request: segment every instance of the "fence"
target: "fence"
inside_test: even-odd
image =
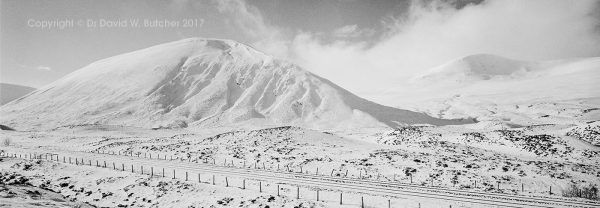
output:
[[[404,182],[402,179],[398,180],[398,174],[394,174],[393,176],[384,176],[378,173],[376,178],[367,174],[367,169],[362,170],[358,169],[357,179],[365,180],[374,179],[377,181],[388,179],[387,182],[394,182],[419,185],[431,187],[444,188],[455,188],[458,184],[460,188],[477,190],[479,188],[486,188],[489,190],[495,190],[497,192],[507,191],[518,192],[524,192],[535,189],[527,188],[526,183],[502,183],[500,180],[493,184],[484,183],[480,183],[476,180],[471,183],[473,184],[460,184],[457,182],[453,183],[451,187],[443,186],[441,180],[434,179],[422,181],[413,181],[413,174],[409,172]],[[224,159],[222,165],[213,158],[211,162],[208,158],[204,158],[203,163],[217,165],[223,167],[250,168],[281,172],[279,171],[283,171],[306,174],[310,174],[312,173],[302,166],[290,167],[289,164],[282,166],[286,169],[281,169],[281,164],[277,163],[277,167],[276,169],[273,163],[271,166],[266,166],[264,162],[259,164],[256,160],[249,167],[246,160],[239,160],[235,163],[235,159]],[[95,151],[88,151],[92,153],[118,155],[136,157],[142,157],[152,159],[185,161],[198,163],[202,159],[199,157],[195,158],[189,157],[184,158],[177,156],[175,158],[171,155],[157,153],[155,154],[145,152],[121,151],[110,151],[99,150]],[[349,176],[349,170],[347,169],[343,172],[339,172],[343,170],[331,169],[328,175],[332,177],[335,176],[339,176],[343,178],[351,178],[352,173]],[[552,191],[552,186],[547,186],[547,191],[541,192],[546,194],[553,195],[556,193]],[[326,171],[319,172],[319,168],[317,166],[313,174],[319,176],[323,175]]]
[[[168,177],[172,176],[172,179],[181,179],[190,180],[190,172],[178,170],[176,168],[166,169],[169,174],[172,170],[172,175],[168,174],[165,173],[165,168],[155,170],[155,166],[148,166],[120,163],[112,161],[100,160],[95,159],[95,167],[111,168],[112,164],[112,170],[129,171],[146,175],[153,177]],[[57,154],[38,154],[34,153],[22,154],[0,152],[0,156],[5,156],[28,159],[43,159],[61,162],[71,164],[93,166],[92,159],[85,160],[84,157],[73,157],[61,156]],[[224,183],[220,184],[216,184],[216,178],[218,174],[214,173],[207,175],[212,175],[212,180],[202,180],[202,173],[197,171],[197,181],[200,183],[212,183],[212,185],[223,185],[226,187],[237,187],[243,189],[247,189],[247,180],[251,181],[253,180],[258,182],[257,186],[259,192],[263,193],[263,180],[253,179],[247,179],[244,177],[239,177],[242,183],[237,186],[231,186],[231,178],[223,175]],[[293,185],[296,189],[295,198],[300,199],[302,195],[309,195],[305,192],[311,192],[313,197],[309,200],[323,201],[321,192],[327,191],[319,188],[306,188],[300,185]],[[245,161],[237,163],[232,160],[224,160],[223,166],[217,165],[216,160],[209,161],[206,157],[203,163],[210,164],[221,167],[234,167],[239,168],[234,164],[243,164],[242,168],[250,168],[261,169],[257,162],[248,166]],[[154,156],[150,153],[143,153],[144,157],[156,160],[173,160],[186,161],[179,158],[171,159],[171,156],[157,154]],[[142,157],[142,153],[136,153],[130,152],[129,154],[118,152],[92,151],[92,153],[119,155],[134,157]],[[339,203],[343,204],[347,203],[345,195],[352,194],[344,191],[339,191]],[[387,199],[387,208],[392,207],[396,198],[389,196],[381,196]],[[276,193],[280,197],[280,186],[285,184],[274,183],[277,187]],[[360,197],[360,206],[365,207],[364,195]],[[187,162],[192,162],[199,163],[200,158],[193,160],[187,157]],[[300,171],[294,174],[300,174],[307,175],[302,167],[299,167]],[[322,176],[317,167],[313,175]],[[267,170],[266,166],[263,162],[261,170]],[[413,207],[421,207],[421,203],[417,202]],[[293,172],[289,166],[285,166],[288,172]],[[362,180],[362,173],[358,173],[361,178],[357,180]],[[497,188],[500,189],[500,183],[497,183]],[[332,176],[334,171],[332,170],[329,176]],[[343,177],[348,175],[347,170]],[[410,177],[410,183],[412,184],[412,177]],[[280,170],[279,164],[276,170]],[[185,172],[185,178],[182,177]],[[521,185],[522,189],[525,185]]]
[[[146,175],[153,177],[170,177],[173,179],[183,179],[186,181],[190,181],[190,173],[187,171],[181,171],[185,174],[185,178],[178,177],[177,173],[182,173],[175,169],[171,169],[172,173],[171,175],[165,175],[165,168],[161,168],[157,173],[153,167],[145,167],[142,165],[127,164],[103,160],[96,160],[88,159],[86,160],[82,157],[76,157],[60,156],[59,154],[47,153],[37,154],[39,153],[31,153],[23,154],[3,152],[0,152],[0,156],[25,159],[34,159],[47,160],[82,166],[93,166],[103,168],[111,168],[112,170],[135,173]],[[223,176],[224,184],[220,184],[216,183],[217,174],[208,174],[212,176],[212,180],[202,180],[202,173],[197,173],[197,182],[202,183],[206,183],[214,185],[223,185],[226,187],[236,187],[244,190],[248,189],[247,185],[250,180],[245,178],[241,180],[241,184],[238,186],[232,186],[229,182],[231,177]],[[320,189],[312,189],[297,185],[294,198],[299,199],[303,199],[302,195],[307,196],[306,192],[313,192],[315,201],[324,201],[321,194],[323,191]],[[339,192],[339,200],[337,201],[340,205],[347,204],[345,200],[345,192]],[[258,191],[261,193],[266,193],[263,188],[263,181],[259,180],[255,180],[258,182]],[[284,184],[275,183],[277,196],[281,196],[281,186]],[[360,206],[363,208],[366,207],[364,199],[365,196],[360,196],[361,200]],[[387,207],[391,208],[393,204],[393,199],[387,199]],[[111,152],[100,152],[100,154],[115,154]],[[150,154],[147,154],[147,158],[151,158]],[[420,203],[418,203],[417,207],[421,207]],[[156,159],[160,157],[153,157]]]

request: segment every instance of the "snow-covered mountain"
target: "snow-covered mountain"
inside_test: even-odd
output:
[[[276,59],[235,41],[193,38],[164,44],[116,56],[95,62],[14,102],[0,108],[0,123],[26,128],[95,123],[110,124],[122,124],[146,127],[218,126],[242,122],[295,125],[317,128],[347,128],[369,126],[395,126],[407,124],[429,124],[438,125],[468,123],[473,120],[442,120],[423,114],[380,105],[358,97],[330,82],[286,61]]]
[[[519,78],[539,70],[542,66],[541,64],[537,63],[514,60],[495,55],[487,54],[477,54],[458,59],[434,68],[425,72],[424,74],[416,76],[412,81],[417,83],[420,82],[443,82],[466,83],[480,80],[501,79]]]
[[[3,105],[7,103],[23,96],[35,90],[35,88],[19,85],[3,83],[0,83],[0,105]]]
[[[371,99],[384,104],[423,112],[440,117],[451,118],[468,116],[478,118],[478,120],[494,120],[525,125],[540,123],[572,122],[578,120],[585,121],[600,119],[600,114],[596,115],[596,110],[600,105],[600,57],[534,62],[515,60],[494,55],[484,54],[479,54],[461,58],[432,69],[412,78],[409,83],[400,86]],[[408,97],[412,99],[402,99]]]
[[[585,98],[600,96],[598,80],[600,76],[600,57],[536,62],[529,62],[510,59],[494,55],[484,54],[477,54],[458,59],[430,70],[412,79],[411,83],[424,89],[432,89],[437,92],[446,93],[451,92],[455,94],[481,95],[498,94],[508,94],[512,97],[516,96],[525,99],[548,98],[562,99]]]

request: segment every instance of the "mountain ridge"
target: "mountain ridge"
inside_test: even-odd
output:
[[[3,105],[14,100],[26,95],[27,94],[35,90],[35,88],[30,87],[21,85],[5,83],[0,83],[0,105]]]
[[[7,106],[0,107],[0,114],[4,115],[1,122],[16,126],[25,124],[36,127],[92,123],[106,124],[112,123],[153,127],[178,128],[182,127],[222,125],[258,119],[272,123],[304,126],[314,128],[349,128],[379,125],[392,126],[422,124],[441,125],[469,123],[473,120],[447,120],[434,118],[424,114],[383,106],[359,97],[325,79],[311,73],[292,63],[269,56],[248,46],[231,40],[193,38],[163,44],[97,61],[50,84]]]
[[[438,117],[447,118],[473,117],[481,121],[505,122],[513,124],[526,125],[545,123],[574,123],[591,121],[598,118],[590,113],[585,113],[582,109],[594,109],[599,107],[597,101],[600,97],[600,82],[600,57],[577,58],[545,61],[523,61],[510,59],[494,55],[471,55],[448,62],[413,78],[410,83],[398,86],[371,98],[383,104],[427,113]],[[400,99],[408,96],[412,99]],[[484,69],[476,68],[483,65]]]

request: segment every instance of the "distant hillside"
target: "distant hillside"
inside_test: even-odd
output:
[[[529,62],[510,59],[494,55],[484,54],[478,54],[459,59],[432,69],[412,79],[411,82],[414,92],[419,92],[420,97],[440,98],[460,95],[503,96],[501,100],[505,101],[543,99],[559,100],[585,98],[600,97],[598,81],[600,77],[600,57],[536,62]]]
[[[11,101],[21,97],[35,90],[35,88],[19,85],[3,83],[0,83],[0,105],[3,105]]]
[[[475,117],[480,121],[490,120],[523,125],[528,125],[542,123],[572,123],[592,121],[600,119],[600,115],[596,109],[600,108],[600,57],[580,58],[575,59],[542,61],[538,62],[515,60],[495,55],[485,54],[477,54],[458,59],[427,71],[411,79],[409,83],[394,88],[373,99],[380,103],[397,107],[423,112],[443,118]]]

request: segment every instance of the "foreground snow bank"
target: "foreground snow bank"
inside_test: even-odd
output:
[[[233,188],[228,188],[169,179],[109,170],[83,166],[74,166],[39,160],[28,161],[17,159],[4,158],[0,165],[0,184],[11,184],[15,182],[53,191],[62,195],[66,200],[74,203],[83,208],[87,204],[99,207],[212,207],[216,206],[225,207],[324,207],[324,205],[312,202],[281,197]]]

